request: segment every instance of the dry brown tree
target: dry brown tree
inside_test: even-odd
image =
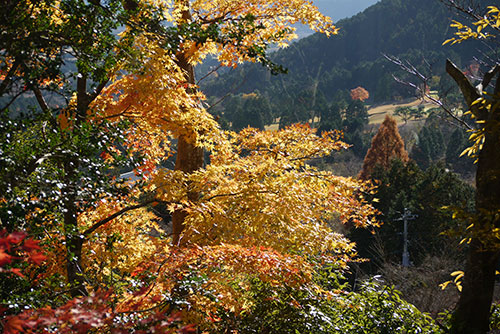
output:
[[[362,169],[358,177],[365,180],[369,178],[376,165],[380,165],[385,168],[389,167],[391,160],[395,159],[399,159],[405,163],[409,160],[407,151],[405,149],[404,142],[399,133],[396,120],[388,114],[373,139],[370,148],[367,153],[364,160]]]

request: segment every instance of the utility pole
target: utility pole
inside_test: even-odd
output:
[[[403,235],[403,239],[404,243],[403,244],[402,264],[405,268],[410,266],[410,259],[408,249],[408,222],[409,220],[413,220],[418,216],[413,214],[412,214],[410,210],[406,208],[404,208],[404,212],[401,218],[396,219],[396,221],[400,221],[402,220],[404,224]]]

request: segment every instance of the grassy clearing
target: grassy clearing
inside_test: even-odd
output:
[[[423,102],[420,100],[415,100],[410,102],[396,103],[392,103],[374,106],[375,107],[369,107],[368,111],[369,117],[369,124],[381,124],[384,119],[386,114],[393,115],[393,112],[399,107],[417,107],[422,104],[426,110],[435,107],[435,105],[431,103],[427,102]],[[275,123],[270,125],[265,126],[265,130],[269,130],[276,131],[279,127],[279,123]],[[398,125],[405,124],[400,117],[394,116],[396,118]],[[319,122],[319,119],[316,119],[315,122]]]
[[[369,120],[369,124],[378,124],[382,123],[384,119],[386,114],[393,115],[393,112],[399,107],[416,107],[422,105],[427,109],[434,107],[436,106],[431,103],[427,102],[423,102],[420,100],[413,100],[415,101],[404,103],[396,103],[380,105],[372,108],[368,108]],[[404,123],[400,117],[394,116],[399,124],[403,124]]]

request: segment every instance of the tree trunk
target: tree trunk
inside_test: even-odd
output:
[[[204,153],[202,148],[194,146],[182,136],[178,139],[177,150],[177,155],[174,169],[187,173],[191,173],[203,167],[204,159]],[[172,216],[172,225],[173,245],[180,246],[184,244],[188,241],[187,238],[182,239],[181,235],[184,229],[184,221],[187,214],[182,210],[175,210]],[[186,82],[193,85],[195,84],[195,78],[194,69],[187,58],[184,52],[179,52],[176,56],[178,66],[184,71]],[[182,11],[182,19],[179,24],[190,21],[191,15],[189,9]],[[188,192],[188,200],[195,201],[199,198],[199,194],[195,192]],[[186,8],[189,8],[189,1],[180,0]]]
[[[478,334],[487,333],[489,329],[489,323],[490,311],[495,281],[495,272],[498,261],[498,251],[488,251],[484,249],[481,240],[474,238],[471,243],[467,260],[463,282],[463,289],[461,293],[457,308],[453,315],[452,326],[450,333],[455,334]]]
[[[83,296],[89,295],[84,284],[84,270],[82,266],[82,248],[85,238],[79,230],[77,217],[79,213],[76,203],[77,199],[76,190],[78,182],[75,178],[75,173],[80,166],[78,158],[69,157],[64,162],[65,180],[66,186],[65,191],[66,199],[64,205],[64,223],[66,247],[67,252],[66,267],[67,276],[70,287],[70,293],[72,297]],[[86,121],[88,106],[90,102],[87,92],[87,79],[86,75],[82,75],[77,80],[77,102],[75,128],[80,127],[82,123]]]
[[[490,112],[472,104],[479,96],[477,91],[456,67],[449,62],[447,62],[447,72],[453,77],[460,87],[469,107],[478,120],[485,122],[477,124],[484,129],[484,140],[482,148],[479,154],[476,178],[476,216],[474,222],[473,235],[469,250],[463,281],[463,288],[456,310],[453,315],[451,333],[456,334],[472,334],[487,333],[489,329],[489,318],[495,282],[495,273],[498,263],[500,252],[499,242],[492,233],[493,229],[499,227],[500,223],[499,213],[500,209],[500,129],[498,125],[500,121],[500,107],[494,106],[500,101],[496,97],[491,103],[491,108]],[[491,78],[486,79],[485,89],[494,74],[498,73],[498,68],[489,73]],[[495,88],[495,96],[498,96],[500,89],[500,79],[497,79],[497,84]]]
[[[175,170],[179,170],[188,173],[195,171],[202,167],[203,167],[203,149],[195,146],[188,142],[181,136],[178,141],[177,156],[175,166]],[[173,245],[179,246],[185,244],[186,239],[182,240],[181,238],[181,234],[184,228],[184,220],[187,214],[182,210],[177,210],[173,212],[172,219],[172,225]],[[188,199],[191,201],[197,201],[199,194],[195,192],[188,192]]]
[[[76,165],[74,161],[65,161],[64,166],[66,173],[66,182],[68,186],[65,188],[66,200],[64,204],[64,222],[66,249],[67,250],[66,269],[68,282],[70,286],[70,293],[72,297],[83,296],[89,295],[84,285],[84,273],[82,265],[82,248],[84,237],[79,233],[77,219],[77,213],[75,190],[73,188],[71,183],[73,178]]]
[[[452,328],[451,333],[456,334],[466,334],[487,333],[489,329],[489,318],[495,282],[495,274],[500,254],[497,240],[481,240],[489,237],[488,231],[500,224],[498,217],[490,213],[498,212],[500,205],[500,148],[500,137],[497,130],[491,132],[487,131],[484,144],[479,157],[476,179],[476,209],[478,217],[476,217],[474,230],[477,234],[472,238],[463,281],[463,288],[457,308],[453,316]]]

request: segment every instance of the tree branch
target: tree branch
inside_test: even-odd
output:
[[[399,83],[410,87],[418,91],[422,99],[426,99],[430,101],[438,106],[457,122],[464,127],[469,130],[474,129],[468,123],[461,119],[456,115],[447,107],[444,104],[441,100],[435,98],[420,87],[414,83],[402,80],[397,77],[393,75],[394,80]],[[414,66],[410,63],[401,61],[399,58],[383,54],[383,55],[387,60],[400,67],[401,69],[419,79],[427,87],[428,78],[424,75]],[[455,67],[456,71],[465,78],[468,83],[468,80],[462,72]],[[449,60],[447,60],[447,64],[446,66],[448,71],[448,64]],[[470,104],[467,102],[469,106]]]
[[[0,112],[2,112],[6,110],[17,98],[25,92],[26,91],[22,90],[20,91],[14,95],[8,103],[0,109]]]
[[[208,111],[224,101],[229,95],[233,94],[236,90],[240,88],[246,83],[247,79],[246,76],[238,85],[234,85],[226,94],[214,103],[213,104],[208,106],[208,108],[206,108],[206,111]]]
[[[86,238],[100,227],[106,224],[116,218],[120,216],[129,211],[135,210],[146,206],[154,202],[166,203],[170,203],[172,202],[168,202],[157,199],[151,199],[144,202],[140,203],[136,205],[129,206],[120,210],[109,216],[97,222],[82,233],[82,237]]]
[[[222,64],[219,64],[217,67],[212,70],[211,70],[205,75],[197,81],[196,85],[199,85],[201,81],[202,81],[211,75],[219,70],[222,66]]]
[[[79,73],[77,79],[77,113],[76,117],[78,121],[82,121],[85,119],[89,102],[89,97],[87,93],[87,75]]]
[[[470,110],[478,120],[482,120],[486,119],[487,115],[487,111],[479,109],[477,105],[473,105],[473,102],[480,98],[481,96],[477,89],[473,86],[464,74],[447,58],[446,65],[446,70],[448,74],[452,77],[459,87],[463,95]]]
[[[35,86],[33,88],[32,86],[32,91],[33,91],[38,102],[43,112],[47,112],[49,109],[49,108],[41,92],[39,87]]]

